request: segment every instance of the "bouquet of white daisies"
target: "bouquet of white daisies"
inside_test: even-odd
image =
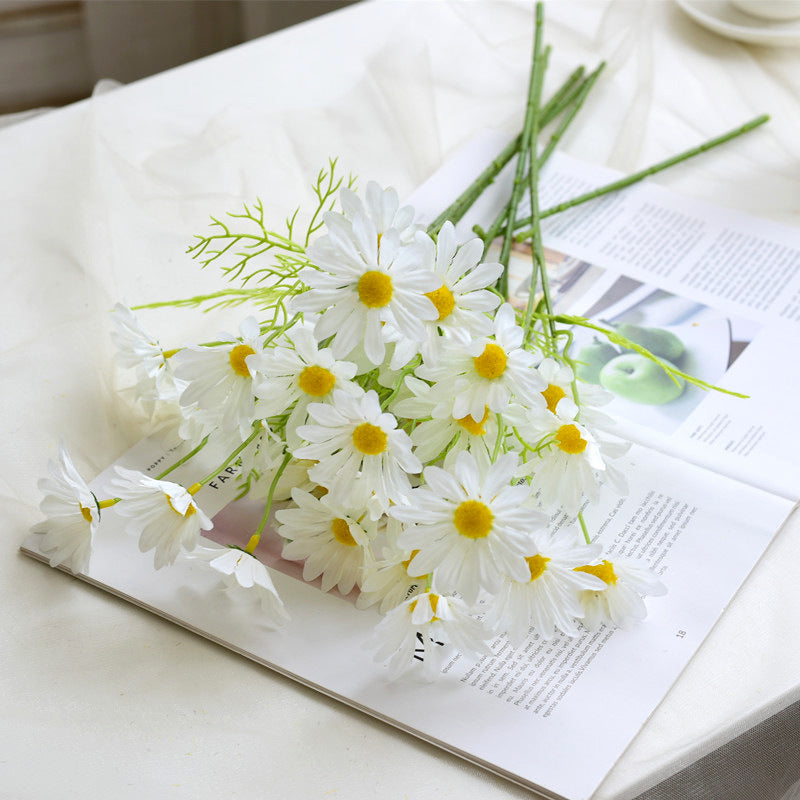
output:
[[[646,564],[604,555],[584,521],[582,509],[597,499],[602,484],[621,494],[627,485],[620,464],[628,445],[607,433],[612,421],[600,410],[610,397],[599,386],[577,380],[568,324],[592,324],[553,313],[541,240],[537,194],[538,171],[553,148],[537,151],[538,130],[562,114],[561,133],[598,75],[576,71],[544,106],[539,103],[544,66],[540,10],[525,128],[465,193],[426,230],[394,191],[369,182],[363,198],[335,173],[335,162],[320,173],[313,188],[318,204],[301,233],[298,213],[289,219],[284,234],[268,229],[260,202],[213,224],[211,235],[200,237],[189,252],[205,265],[215,262],[242,285],[175,305],[252,305],[237,334],[221,334],[213,341],[164,349],[128,308],[117,306],[112,316],[121,365],[135,372],[138,398],[148,410],[173,409],[187,453],[156,477],[117,467],[110,497],[95,497],[64,451],[43,482],[45,522],[37,527],[52,565],[85,570],[103,509],[113,506],[158,569],[187,556],[209,565],[233,592],[260,600],[263,621],[274,627],[289,619],[258,548],[263,536],[280,537],[283,559],[303,563],[303,578],[352,597],[359,608],[376,607],[383,616],[372,637],[375,655],[395,675],[418,665],[434,670],[444,642],[465,654],[485,653],[492,638],[504,635],[517,646],[533,631],[543,637],[578,635],[579,626],[627,625],[646,616],[643,597],[666,591]],[[215,476],[234,465],[244,494],[264,500],[264,514],[245,547],[216,545],[200,535],[213,525],[194,497]],[[481,236],[459,242],[454,227],[475,197],[515,155],[518,174],[509,203]],[[527,310],[517,311],[505,299],[509,246],[520,227],[532,242],[532,279]],[[184,486],[167,478],[210,445],[227,453],[211,472]],[[499,230],[504,241],[498,262],[483,261],[487,246]],[[674,374],[675,368],[614,333],[591,327],[654,360]],[[517,208],[523,191],[529,192],[531,216],[518,221]],[[620,187],[617,183],[561,205],[557,211]],[[712,145],[759,125],[761,119],[712,141]],[[708,142],[669,163],[709,148]]]

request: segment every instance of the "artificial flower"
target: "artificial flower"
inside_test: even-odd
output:
[[[374,658],[376,662],[388,662],[389,679],[393,680],[403,673],[417,666],[421,666],[428,678],[433,678],[439,666],[442,651],[445,644],[451,644],[466,656],[484,655],[490,652],[485,642],[486,632],[480,622],[470,615],[468,608],[460,598],[427,592],[408,599],[387,614],[377,626],[367,645],[376,650]]]
[[[259,375],[255,388],[255,393],[259,400],[259,413],[266,418],[292,410],[285,426],[286,440],[290,448],[299,447],[300,441],[296,433],[296,428],[307,421],[307,405],[312,402],[329,402],[336,388],[355,394],[360,394],[362,390],[350,381],[356,373],[356,365],[351,362],[335,360],[329,348],[319,348],[313,334],[309,328],[298,325],[288,332],[286,345],[266,349],[254,357],[253,364]]]
[[[358,512],[338,506],[328,494],[319,499],[307,491],[294,489],[291,496],[296,506],[279,510],[274,514],[279,524],[278,532],[286,541],[282,555],[287,560],[304,561],[303,580],[311,581],[322,575],[322,590],[327,592],[335,585],[342,594],[348,594],[355,586],[361,575],[367,553],[365,548],[374,532],[374,525],[365,516],[363,509]]]
[[[667,589],[645,562],[614,556],[613,561],[604,559],[601,563],[576,567],[575,571],[595,576],[603,582],[604,587],[599,589],[590,589],[580,593],[579,599],[584,611],[583,625],[591,631],[603,624],[612,624],[622,628],[629,628],[646,617],[648,612],[642,596],[659,596],[666,593]]]
[[[193,496],[180,484],[152,478],[143,473],[116,466],[117,476],[110,481],[110,487],[121,501],[115,507],[118,514],[127,519],[126,529],[139,537],[139,547],[142,552],[154,550],[154,563],[156,570],[173,563],[181,550],[192,550],[198,542],[201,530],[210,530],[213,526],[212,522],[193,500]]]
[[[289,615],[271,579],[268,568],[253,555],[237,548],[227,548],[202,546],[198,555],[208,562],[211,569],[220,575],[226,591],[229,595],[258,601],[263,615],[260,619],[272,628],[279,628],[289,620]]]
[[[39,480],[38,487],[44,494],[39,508],[48,518],[32,528],[34,533],[44,534],[39,546],[43,552],[50,554],[49,562],[52,567],[63,566],[75,573],[82,572],[88,567],[93,537],[99,523],[99,510],[96,499],[86,483],[77,471],[66,449],[62,443],[57,463],[51,460],[48,465],[50,477]]]
[[[375,520],[393,503],[401,502],[410,489],[409,474],[419,473],[423,466],[413,453],[410,437],[398,427],[394,416],[381,410],[377,394],[372,390],[356,398],[343,391],[335,391],[332,404],[311,403],[307,408],[313,423],[298,428],[298,435],[310,443],[295,450],[294,457],[316,460],[317,464],[309,470],[309,478],[329,490],[341,505],[352,508],[366,508],[371,497],[375,498],[372,515]]]
[[[529,508],[531,489],[526,483],[515,483],[514,476],[519,462],[515,453],[503,455],[482,474],[471,453],[463,452],[457,456],[452,472],[433,466],[426,467],[423,474],[424,484],[412,490],[404,504],[391,507],[389,514],[410,525],[400,536],[398,542],[401,547],[418,551],[410,563],[410,570],[415,574],[433,573],[433,585],[436,591],[447,593],[458,592],[469,604],[476,600],[481,589],[495,594],[506,576],[522,582],[529,577],[529,568],[525,558],[533,552],[532,531],[546,524],[547,517]]]
[[[602,589],[606,586],[600,579],[590,573],[576,571],[575,568],[596,559],[600,551],[598,545],[581,545],[576,542],[574,533],[567,528],[552,536],[545,531],[533,535],[535,554],[525,558],[529,568],[528,580],[522,581],[506,579],[484,618],[484,623],[498,634],[505,632],[514,647],[520,646],[532,629],[544,639],[551,639],[558,630],[569,636],[579,635],[576,620],[583,617],[584,612],[578,597],[580,591]]]
[[[248,317],[240,324],[240,338],[223,332],[218,338],[221,343],[214,346],[193,346],[185,348],[176,356],[175,375],[186,383],[180,398],[181,405],[193,409],[192,415],[203,422],[206,432],[219,427],[225,432],[238,431],[242,438],[246,437],[256,416],[252,364],[254,358],[262,349],[263,340],[258,323],[254,317]]]
[[[493,337],[480,337],[467,346],[452,341],[443,346],[441,356],[435,365],[426,363],[416,370],[417,376],[432,381],[440,381],[452,387],[453,406],[451,415],[460,419],[468,414],[477,422],[484,418],[486,407],[492,412],[504,412],[513,396],[521,402],[545,404],[540,393],[547,385],[534,368],[537,360],[533,353],[523,347],[523,330],[515,323],[515,312],[509,304],[504,304],[498,309],[493,322]]]
[[[372,218],[361,209],[356,209],[350,219],[329,212],[324,218],[330,232],[310,245],[306,253],[315,266],[302,269],[299,276],[310,289],[293,298],[290,306],[293,312],[323,312],[315,324],[315,335],[319,341],[332,337],[330,345],[335,359],[344,359],[361,343],[370,362],[377,366],[384,361],[386,342],[384,328],[387,322],[412,341],[422,343],[426,334],[423,321],[436,319],[438,311],[424,293],[437,289],[442,282],[427,265],[422,264],[419,244],[404,245],[397,229],[391,227],[381,232]]]

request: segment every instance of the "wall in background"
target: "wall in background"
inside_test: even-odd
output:
[[[0,0],[0,114],[47,106],[58,106],[86,97],[100,78],[112,78],[126,83],[164,70],[347,5],[357,0]]]

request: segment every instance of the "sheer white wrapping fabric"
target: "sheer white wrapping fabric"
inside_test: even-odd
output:
[[[488,126],[514,134],[521,125],[533,19],[528,2],[368,2],[0,131],[0,248],[3,392],[0,396],[0,507],[7,525],[0,556],[0,604],[6,641],[2,655],[0,786],[12,796],[212,797],[221,796],[458,798],[529,797],[528,792],[265,671],[213,645],[15,554],[28,527],[39,519],[37,481],[63,438],[89,478],[141,437],[140,419],[118,394],[106,316],[117,300],[132,304],[211,291],[221,283],[214,270],[201,271],[183,252],[214,215],[260,196],[270,219],[281,220],[309,196],[308,182],[331,155],[362,178],[396,186],[402,197],[429,176],[455,149]],[[797,226],[800,53],[739,45],[700,29],[669,2],[548,2],[546,38],[553,46],[547,85],[552,90],[577,63],[608,62],[606,72],[562,147],[578,157],[630,172],[765,112],[774,115],[770,126],[718,152],[659,176],[657,182],[679,191]],[[791,702],[800,671],[797,564],[800,524],[791,520],[665,701],[595,796],[597,800],[630,798],[728,738],[738,719],[759,720]],[[168,347],[236,326],[238,313],[203,318],[185,311],[147,313],[145,323]],[[601,726],[588,719],[584,748]]]

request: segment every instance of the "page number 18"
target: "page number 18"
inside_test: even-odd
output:
[[[676,634],[677,639],[678,638],[685,638],[685,637],[687,633],[685,630],[678,630]]]

